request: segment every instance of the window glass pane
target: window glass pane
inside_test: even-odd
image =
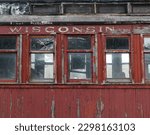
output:
[[[145,54],[145,69],[146,79],[150,79],[150,54]]]
[[[90,79],[91,77],[91,54],[89,53],[69,53],[69,71],[70,79]]]
[[[68,37],[68,49],[83,49],[81,50],[87,49],[91,49],[91,39],[88,35],[88,37]]]
[[[4,37],[0,37],[0,49],[16,49],[16,37],[8,37],[2,36]]]
[[[9,79],[7,80],[14,79],[15,79],[16,75],[16,54],[9,53],[5,54],[7,53],[1,53],[0,56],[0,80],[4,80]]]
[[[42,80],[49,81],[53,81],[54,77],[53,64],[54,66],[53,61],[54,63],[53,58],[53,54],[31,54],[31,80]]]
[[[144,50],[150,50],[150,38],[144,38]]]
[[[111,54],[106,54],[106,66],[107,74],[107,78],[117,78],[115,79],[119,78],[117,79],[122,78],[128,78],[130,77],[129,72],[129,54],[127,53],[113,53]]]
[[[31,38],[31,49],[32,51],[36,51],[37,49],[37,51],[40,50],[53,50],[54,48],[54,37],[33,37],[35,38]]]
[[[129,47],[128,38],[107,38],[106,41],[106,49],[129,49]]]

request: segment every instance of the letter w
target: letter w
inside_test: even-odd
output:
[[[23,28],[21,27],[12,27],[14,28],[10,27],[9,29],[10,29],[12,33],[17,32],[17,33],[21,31],[20,30]]]

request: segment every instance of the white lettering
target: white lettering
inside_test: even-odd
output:
[[[99,27],[99,32],[102,33],[102,27]]]
[[[56,32],[54,30],[54,27],[46,27],[45,30],[45,32],[50,33]]]
[[[25,32],[28,33],[29,31],[28,27],[25,27]]]
[[[41,27],[35,26],[36,27],[32,27],[33,32],[35,32],[39,33],[41,31]]]
[[[59,32],[64,33],[69,31],[69,28],[67,27],[60,27],[58,30]]]
[[[23,27],[9,27],[10,31],[13,33],[17,32],[18,34],[22,28]]]
[[[92,27],[87,27],[86,29],[86,33],[95,33],[96,31],[94,26],[90,26]]]
[[[106,27],[106,32],[111,32],[115,30],[115,28],[114,27],[110,28],[112,27]]]
[[[83,28],[82,30],[82,28],[73,27],[72,30],[72,32],[77,32],[82,33]]]

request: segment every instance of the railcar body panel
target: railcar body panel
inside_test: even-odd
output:
[[[96,117],[100,118],[117,117],[121,118],[128,117],[150,117],[150,85],[145,75],[144,58],[145,54],[150,52],[143,52],[144,37],[149,37],[150,33],[150,27],[148,24],[108,25],[87,25],[47,25],[43,26],[39,25],[26,26],[22,25],[18,26],[0,26],[0,36],[16,36],[18,39],[18,52],[17,59],[18,63],[16,76],[17,76],[16,82],[10,82],[6,79],[4,82],[0,82],[0,117],[18,117],[23,118],[28,117],[34,117],[65,118],[72,117],[70,118]],[[36,37],[41,36],[53,36],[55,40],[55,50],[54,54],[55,60],[54,69],[55,77],[53,83],[43,82],[34,82],[30,81],[31,72],[30,69],[30,55],[33,53],[44,53],[44,50],[38,52],[30,50],[31,49],[30,44],[31,44],[30,39],[34,36]],[[131,71],[130,82],[125,82],[120,79],[114,82],[107,82],[106,67],[106,56],[107,52],[106,47],[106,41],[107,37],[129,37],[130,52],[128,52],[130,56],[130,69]],[[91,73],[92,77],[91,82],[86,78],[76,81],[77,77],[71,82],[67,80],[67,73],[71,71],[67,68],[67,64],[68,53],[65,49],[70,41],[66,40],[68,36],[77,36],[79,35],[83,37],[88,35],[92,40],[90,40],[92,50],[79,51],[81,53],[91,53],[92,70]],[[78,50],[72,51],[72,53],[77,53]],[[75,69],[79,70],[75,65]],[[80,68],[84,67],[83,64]],[[111,53],[113,53],[114,49]]]

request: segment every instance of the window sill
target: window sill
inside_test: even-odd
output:
[[[116,84],[114,83],[118,84],[131,83],[133,82],[129,79],[107,79],[105,82],[105,84],[110,84],[111,83]]]

